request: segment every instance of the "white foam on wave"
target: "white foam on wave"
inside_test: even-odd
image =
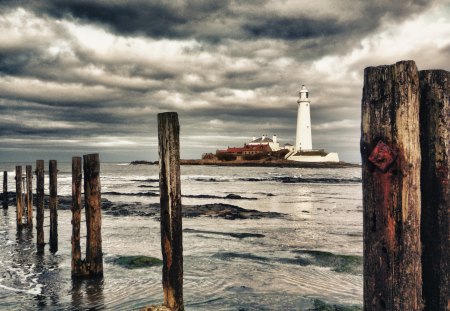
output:
[[[9,274],[11,281],[12,279],[14,284],[23,288],[16,287],[12,287],[1,283],[7,279],[0,280],[0,288],[9,291],[23,293],[31,295],[40,295],[42,292],[43,284],[38,284],[39,280],[38,276],[42,273],[35,273],[35,264],[19,264],[8,260],[6,261],[0,261],[0,265],[7,268],[6,272]]]
[[[42,289],[43,285],[41,284],[37,284],[34,288],[28,289],[22,289],[6,286],[0,283],[0,288],[10,291],[14,292],[18,292],[33,295],[39,295],[42,293]]]
[[[183,180],[203,180],[207,181],[211,180],[215,180],[219,181],[224,180],[234,180],[237,178],[234,176],[228,176],[224,175],[220,176],[218,175],[182,175],[181,178]]]

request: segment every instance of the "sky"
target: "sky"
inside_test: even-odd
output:
[[[415,60],[419,69],[450,69],[450,0],[308,0],[220,0],[160,1],[138,0],[17,1],[0,0],[0,162],[31,161],[38,159],[55,159],[69,162],[72,156],[98,152],[103,161],[157,160],[157,113],[169,111],[178,111],[181,128],[181,158],[200,158],[202,154],[231,146],[241,146],[255,136],[276,134],[281,144],[295,142],[298,91],[303,83],[308,88],[311,105],[313,147],[339,153],[340,160],[359,163],[360,112],[364,67],[396,63],[400,60]]]

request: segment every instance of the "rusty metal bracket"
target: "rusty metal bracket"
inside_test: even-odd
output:
[[[377,143],[377,144],[372,152],[369,157],[368,160],[372,163],[384,173],[385,172],[386,172],[391,165],[396,159],[397,158],[397,154],[394,150],[381,140]]]

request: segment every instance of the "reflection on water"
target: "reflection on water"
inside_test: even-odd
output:
[[[82,309],[101,309],[104,305],[104,294],[103,296],[104,281],[103,277],[94,277],[96,278],[84,279],[72,279],[72,284],[71,293],[72,297],[71,304],[72,307],[77,310]]]
[[[8,209],[2,209],[2,228],[4,228],[8,225],[9,221],[9,218],[7,217],[8,213]]]
[[[103,278],[81,279],[70,279],[70,268],[65,263],[70,252],[65,251],[64,256],[52,254],[46,246],[37,248],[34,237],[33,229],[23,226],[15,230],[15,212],[3,210],[1,220],[0,241],[2,249],[0,257],[0,310],[42,310],[46,309],[55,310],[92,310],[104,308],[104,282]],[[66,243],[66,250],[71,246]],[[69,302],[67,294],[71,294]],[[63,261],[63,267],[59,266]]]

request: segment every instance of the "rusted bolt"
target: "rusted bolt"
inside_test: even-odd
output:
[[[397,155],[395,151],[382,141],[380,140],[368,158],[370,162],[371,162],[383,172],[386,172],[391,165],[396,159]]]

